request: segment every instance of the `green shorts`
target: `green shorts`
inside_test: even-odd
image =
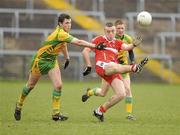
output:
[[[56,67],[58,67],[58,63],[57,59],[53,60],[49,59],[43,59],[45,58],[41,59],[37,58],[37,54],[36,56],[35,54],[32,60],[31,67],[31,73],[34,74],[39,75],[43,75],[47,74],[50,70]]]

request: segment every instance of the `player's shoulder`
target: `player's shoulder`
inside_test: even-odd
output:
[[[105,40],[104,36],[102,35],[100,35],[95,37],[91,40],[94,41],[101,41]]]
[[[124,34],[124,36],[128,38],[132,38],[132,36],[128,34]]]
[[[129,43],[133,42],[132,41],[132,36],[131,36],[128,34],[124,34],[124,39]]]
[[[64,29],[60,27],[56,28],[58,29],[59,34],[69,34],[65,31],[64,30]]]
[[[122,44],[124,42],[122,40],[118,39],[114,39],[115,43],[118,44]]]
[[[56,33],[57,32],[59,33],[57,34],[68,35],[70,34],[63,29],[63,28],[58,25],[55,29]]]

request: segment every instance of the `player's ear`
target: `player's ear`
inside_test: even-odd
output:
[[[60,22],[58,22],[58,24],[61,28],[62,27],[62,23]]]

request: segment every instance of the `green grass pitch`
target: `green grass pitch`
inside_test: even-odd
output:
[[[40,81],[33,91],[30,94],[26,100],[22,113],[22,120],[17,122],[14,119],[13,115],[14,111],[15,103],[22,88],[25,82],[19,81],[0,81],[0,134],[3,135],[180,135],[180,85],[156,84],[133,84],[132,86],[134,98],[134,113],[137,119],[136,121],[129,121],[125,119],[126,115],[125,110],[124,101],[118,104],[111,109],[106,112],[105,117],[105,121],[102,123],[98,122],[92,115],[92,111],[112,95],[112,91],[110,90],[107,96],[103,98],[97,97],[93,97],[89,99],[86,103],[81,102],[81,95],[83,94],[86,87],[98,87],[100,84],[100,82],[69,82],[65,81],[63,85],[61,102],[62,100],[62,111],[64,114],[69,116],[69,120],[62,122],[55,122],[51,120],[51,99],[52,87],[50,81]]]

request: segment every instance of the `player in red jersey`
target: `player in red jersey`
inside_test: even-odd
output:
[[[105,96],[110,86],[111,86],[114,92],[114,95],[107,101],[103,104],[99,106],[95,111],[94,109],[94,116],[95,116],[101,121],[105,120],[104,119],[103,112],[104,114],[107,110],[120,101],[126,96],[125,89],[122,79],[122,77],[120,73],[131,72],[140,72],[145,64],[147,63],[147,59],[144,59],[140,64],[136,65],[137,64],[131,65],[122,65],[118,64],[117,58],[117,54],[119,50],[130,50],[137,46],[141,44],[142,39],[139,37],[133,40],[133,43],[128,45],[124,43],[120,40],[115,39],[115,26],[111,23],[106,23],[104,30],[105,34],[104,36],[99,36],[95,37],[91,42],[95,44],[100,43],[104,43],[106,46],[105,50],[100,51],[96,50],[93,50],[89,48],[85,48],[82,53],[84,57],[87,67],[83,73],[83,75],[87,75],[91,70],[91,64],[89,56],[90,51],[94,51],[95,55],[96,72],[102,79],[102,83],[101,88],[99,88],[87,89],[87,92],[82,96],[82,100],[83,102],[87,101],[88,98],[93,95],[100,96]]]

